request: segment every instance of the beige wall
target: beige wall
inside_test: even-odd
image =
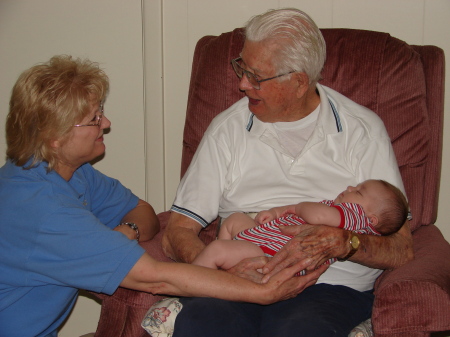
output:
[[[4,125],[11,88],[20,72],[38,62],[44,61],[54,54],[72,54],[100,62],[111,78],[111,90],[105,109],[112,122],[111,132],[105,137],[107,156],[95,166],[121,181],[152,204],[158,212],[170,207],[179,179],[182,135],[192,54],[197,40],[204,35],[215,35],[243,25],[250,16],[272,8],[293,6],[307,11],[321,28],[357,28],[384,31],[411,44],[434,44],[444,49],[450,59],[449,23],[447,19],[450,12],[450,0],[226,0],[38,0],[0,0],[0,72],[2,76],[0,83],[0,124]],[[450,227],[445,220],[450,218],[450,207],[445,207],[450,193],[450,74],[447,75],[443,167],[438,225],[450,241]],[[94,331],[99,313],[99,305],[87,296],[81,296],[72,314],[59,336],[71,337]],[[0,153],[5,153],[4,127],[0,127]]]

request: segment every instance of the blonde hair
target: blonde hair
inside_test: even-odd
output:
[[[109,89],[109,80],[106,74],[99,68],[98,64],[87,60],[75,59],[67,55],[53,56],[48,62],[34,66],[22,73],[13,88],[10,103],[10,108],[6,123],[7,157],[18,166],[23,166],[32,158],[29,168],[45,160],[48,164],[48,170],[52,170],[55,166],[58,159],[55,152],[51,146],[51,141],[65,138],[76,123],[80,121],[88,115],[93,103],[102,102],[105,98]]]
[[[321,32],[315,23],[307,14],[300,10],[293,8],[270,10],[260,15],[255,16],[246,24],[245,31],[245,36],[247,40],[254,42],[260,42],[265,41],[277,43],[277,48],[273,56],[274,65],[279,73],[286,73],[290,71],[304,72],[308,75],[310,84],[314,84],[320,80],[320,75],[326,59],[326,44]]]

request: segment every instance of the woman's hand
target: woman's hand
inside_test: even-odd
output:
[[[302,262],[307,271],[312,271],[329,259],[335,257],[345,256],[348,252],[349,246],[347,243],[348,239],[348,231],[327,226],[309,225],[303,225],[299,226],[279,226],[283,234],[294,236],[262,269],[264,276],[261,282],[267,282],[269,279],[282,270]]]
[[[228,270],[228,272],[257,283],[262,283],[264,294],[256,302],[260,304],[269,304],[295,297],[306,288],[316,283],[321,274],[328,268],[328,265],[324,265],[304,276],[293,276],[298,272],[305,269],[312,262],[308,259],[300,261],[293,265],[283,269],[276,273],[272,274],[272,277],[264,282],[262,279],[264,275],[260,271],[266,264],[269,259],[268,257],[257,257],[245,259],[232,268]]]
[[[292,276],[300,270],[304,269],[302,262],[280,271],[269,280],[268,283],[264,284],[267,288],[267,295],[262,295],[260,303],[264,305],[296,297],[300,293],[308,287],[315,284],[322,273],[325,272],[329,265],[323,265],[304,276]]]
[[[261,283],[264,274],[261,273],[262,269],[267,263],[269,259],[268,257],[260,256],[262,257],[247,258],[241,261],[237,264],[231,268],[227,270],[227,272],[254,282],[257,283]]]

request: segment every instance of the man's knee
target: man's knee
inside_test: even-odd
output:
[[[279,302],[267,307],[262,319],[261,337],[270,336],[286,336],[298,334],[305,337],[327,336],[342,337],[346,337],[352,329],[361,322],[370,317],[373,300],[373,295],[369,293],[360,292],[344,286],[336,286],[325,284],[319,284],[310,287],[293,299]]]
[[[213,335],[216,337],[227,337],[232,336],[241,337],[254,337],[258,336],[259,330],[259,306],[255,304],[234,302],[210,298],[183,298],[179,301],[184,305],[176,320],[175,325],[175,331],[173,337],[191,337],[194,332],[196,337],[209,337]]]

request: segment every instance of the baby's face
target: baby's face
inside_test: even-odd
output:
[[[386,190],[384,186],[379,182],[375,180],[368,180],[361,183],[354,187],[349,185],[346,190],[339,194],[334,201],[336,204],[345,202],[348,203],[355,203],[361,205],[365,212],[368,212],[376,210],[376,206],[381,200],[385,198]]]

